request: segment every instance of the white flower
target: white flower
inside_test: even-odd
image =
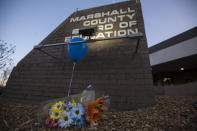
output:
[[[66,111],[63,111],[63,115],[61,117],[58,122],[60,127],[62,128],[66,128],[70,126],[73,121],[71,118],[70,113]]]
[[[81,106],[83,105],[78,103],[77,106],[73,106],[72,110],[71,108],[72,117],[76,119],[78,118],[82,118],[80,117],[85,114],[85,110],[83,106]]]
[[[74,106],[74,104],[70,102],[69,101],[68,106],[69,112]]]

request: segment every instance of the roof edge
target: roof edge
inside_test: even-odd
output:
[[[197,36],[197,26],[195,27],[190,29],[182,33],[170,38],[155,45],[151,47],[149,47],[149,54],[153,53],[159,50],[172,46],[176,44],[178,44],[183,41],[185,41],[194,37]]]

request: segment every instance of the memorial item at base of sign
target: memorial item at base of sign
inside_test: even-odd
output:
[[[69,55],[73,61],[77,62],[81,60],[86,54],[88,50],[88,48],[87,43],[83,43],[71,44],[69,42],[68,47],[68,51]],[[69,41],[72,42],[77,42],[84,41],[84,39],[79,37],[75,37],[71,40]]]
[[[42,123],[44,122],[49,128],[67,128],[76,127],[80,128],[86,125],[87,124],[95,125],[95,123],[99,122],[100,119],[104,118],[104,116],[101,112],[106,111],[109,106],[108,102],[109,98],[108,96],[103,96],[95,100],[95,92],[91,85],[89,85],[87,89],[86,89],[80,94],[72,95],[68,97],[61,98],[53,100],[47,101],[41,104],[41,108],[39,116]]]
[[[70,95],[71,87],[74,74],[74,70],[75,68],[76,62],[80,61],[87,53],[88,49],[87,43],[74,43],[77,42],[82,42],[85,40],[82,38],[78,37],[74,37],[71,41],[70,39],[70,43],[68,45],[68,53],[71,58],[74,62],[73,63],[73,68],[70,81],[68,91],[68,96]]]

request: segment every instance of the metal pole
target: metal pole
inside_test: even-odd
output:
[[[123,36],[113,37],[100,39],[86,40],[82,41],[68,42],[61,43],[49,44],[42,44],[34,46],[34,48],[48,47],[52,46],[56,46],[69,44],[73,44],[86,43],[94,42],[98,41],[109,40],[117,39],[128,38],[134,39],[135,38],[139,38],[143,36],[144,35],[140,32],[135,34]]]

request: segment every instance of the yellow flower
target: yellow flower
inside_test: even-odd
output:
[[[65,101],[60,101],[57,103],[59,103],[63,104],[64,102]]]
[[[53,120],[60,119],[60,118],[63,114],[62,111],[58,110],[54,110],[49,113],[51,119]]]
[[[72,104],[76,106],[77,104],[75,100],[73,98],[72,103]]]
[[[52,111],[55,110],[62,110],[62,106],[64,102],[65,101],[60,101],[58,102],[53,105],[52,105],[51,109]]]

